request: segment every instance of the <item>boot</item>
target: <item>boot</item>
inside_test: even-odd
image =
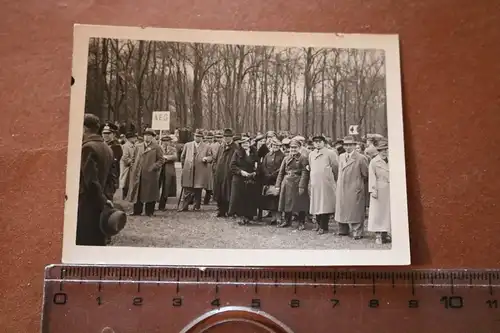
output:
[[[291,225],[292,214],[290,213],[285,213],[285,219],[279,224],[278,225],[279,228],[283,228],[288,227]]]

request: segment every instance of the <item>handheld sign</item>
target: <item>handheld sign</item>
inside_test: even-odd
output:
[[[155,130],[169,130],[170,128],[170,112],[168,111],[154,111],[152,114],[152,129]]]

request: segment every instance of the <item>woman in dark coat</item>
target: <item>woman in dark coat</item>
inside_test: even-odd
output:
[[[266,190],[270,187],[274,187],[285,155],[281,150],[282,143],[276,139],[271,140],[271,151],[263,159],[259,169],[259,178],[263,185],[264,185],[263,194],[260,201],[260,209],[267,210],[273,213],[273,218],[270,224],[275,224],[279,219],[280,215],[278,211],[279,195],[266,195]]]
[[[238,224],[243,225],[248,224],[257,213],[258,199],[258,187],[255,181],[258,162],[258,156],[254,149],[250,148],[250,138],[243,138],[240,142],[240,149],[236,150],[231,161],[231,170],[233,175],[232,179],[231,198],[230,202],[229,215],[235,215],[243,219]]]

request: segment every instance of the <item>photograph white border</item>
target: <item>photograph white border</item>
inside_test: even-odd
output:
[[[74,29],[72,75],[75,81],[71,88],[66,183],[67,200],[65,204],[62,263],[69,264],[146,265],[173,265],[206,267],[213,266],[340,266],[410,265],[410,251],[405,159],[402,111],[402,98],[399,43],[398,35],[275,32],[223,31],[84,25],[75,24]],[[253,249],[160,248],[80,246],[76,245],[76,233],[83,121],[85,103],[88,51],[90,38],[101,38],[227,44],[263,45],[289,47],[314,47],[376,49],[385,50],[386,66],[387,115],[390,168],[390,196],[392,231],[392,246],[390,250],[369,250]]]

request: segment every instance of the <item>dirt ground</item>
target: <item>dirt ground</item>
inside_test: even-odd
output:
[[[167,205],[167,211],[155,211],[155,217],[139,216],[129,216],[126,227],[117,236],[113,237],[111,245],[118,246],[149,247],[200,248],[264,249],[390,249],[390,244],[376,245],[373,234],[365,232],[365,238],[361,240],[354,240],[348,237],[333,235],[337,228],[333,220],[329,226],[330,230],[328,234],[319,235],[311,229],[315,226],[311,223],[307,223],[304,231],[295,230],[296,222],[290,228],[279,228],[269,225],[269,217],[261,222],[255,222],[247,226],[241,226],[237,224],[237,220],[232,218],[216,218],[216,205],[202,206],[201,211],[177,212],[177,201],[180,194],[180,166],[177,162],[177,198],[169,198]],[[114,201],[125,207],[128,213],[132,211],[132,204],[122,200],[118,191]]]
[[[237,225],[237,220],[232,218],[215,218],[216,210],[215,205],[202,206],[201,211],[177,212],[176,207],[177,202],[176,198],[170,198],[165,212],[157,211],[153,217],[141,216],[129,216],[127,224],[120,234],[112,238],[112,245],[117,246],[152,247],[201,248],[263,249],[390,249],[390,244],[376,245],[374,241],[374,236],[369,234],[364,239],[355,241],[348,237],[334,236],[335,223],[330,222],[330,230],[328,234],[319,235],[312,230],[314,224],[308,223],[304,231],[295,230],[296,222],[291,228],[277,228],[268,224],[270,218],[245,226]],[[130,203],[116,200],[130,212],[132,207]]]

